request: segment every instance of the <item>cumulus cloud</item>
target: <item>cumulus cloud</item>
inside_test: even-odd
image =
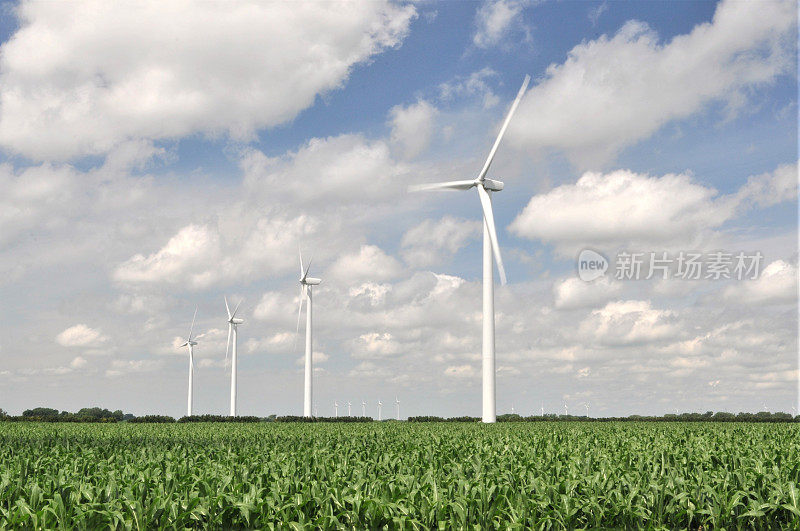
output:
[[[457,97],[470,96],[480,96],[484,109],[495,106],[499,101],[499,97],[493,91],[488,82],[490,79],[498,77],[498,73],[489,67],[484,67],[483,69],[473,72],[466,76],[457,76],[452,80],[439,85],[440,98],[444,101],[449,101]]]
[[[392,108],[389,113],[389,124],[391,128],[391,141],[398,147],[404,158],[413,159],[422,153],[428,148],[433,134],[435,117],[438,111],[433,105],[423,99],[405,107],[399,105]]]
[[[257,129],[287,122],[314,103],[316,96],[343,85],[355,65],[402,42],[416,13],[414,6],[378,1],[361,4],[299,4],[247,2],[198,4],[182,2],[133,4],[91,2],[72,4],[22,2],[16,10],[20,29],[3,45],[0,60],[0,145],[32,158],[68,158],[103,153],[131,138],[169,139],[197,133],[226,134],[237,139],[250,138]]]
[[[78,324],[64,330],[56,336],[57,343],[66,347],[96,347],[101,345],[109,339],[101,333],[100,330],[91,328],[84,324]]]
[[[758,278],[753,280],[744,280],[738,281],[727,287],[724,292],[724,298],[731,301],[735,301],[745,304],[790,303],[796,303],[798,290],[798,271],[797,266],[782,260],[777,260],[767,265],[761,272]]]
[[[620,283],[612,282],[606,277],[604,277],[592,282],[586,282],[578,278],[572,277],[561,280],[553,285],[555,307],[559,309],[574,309],[595,306],[600,303],[604,303],[615,297],[622,289]]]
[[[601,246],[633,244],[670,244],[678,242],[693,245],[710,229],[719,227],[743,210],[756,204],[765,205],[787,200],[796,195],[796,184],[792,185],[787,176],[792,175],[796,165],[786,165],[773,172],[752,178],[734,194],[720,196],[715,189],[704,186],[688,174],[668,174],[658,178],[625,170],[618,170],[607,173],[586,172],[573,184],[563,185],[533,197],[508,228],[519,236],[555,243],[559,251],[566,254],[574,252],[579,246],[594,245]]]
[[[368,280],[379,281],[395,278],[403,271],[400,263],[377,246],[371,245],[362,245],[358,252],[341,256],[330,268],[328,272],[332,277],[352,283],[359,280]]]
[[[526,2],[518,0],[488,0],[478,10],[475,18],[476,30],[473,36],[473,44],[480,48],[487,48],[499,44],[515,29],[525,29],[522,23],[522,11]]]
[[[159,360],[113,360],[109,368],[105,372],[106,377],[119,377],[131,373],[143,373],[155,371],[163,367],[163,361]]]
[[[425,220],[407,231],[403,236],[401,242],[401,254],[405,262],[415,267],[424,267],[434,265],[451,256],[481,234],[482,222],[449,216],[445,216],[437,220],[431,219]]]
[[[595,310],[580,325],[580,332],[605,344],[614,345],[637,344],[669,339],[674,339],[681,327],[676,322],[677,316],[673,311],[653,308],[650,301],[627,300],[611,302],[601,309]]]
[[[663,44],[657,34],[643,22],[629,21],[612,37],[605,36],[574,46],[564,63],[549,65],[545,78],[526,95],[509,129],[509,142],[524,149],[556,148],[566,150],[575,162],[583,166],[607,161],[624,147],[648,137],[668,122],[688,117],[716,100],[727,103],[730,111],[745,102],[750,89],[773,82],[778,76],[789,72],[794,61],[793,48],[796,4],[790,1],[760,2],[729,1],[719,3],[711,23],[698,24],[690,33],[678,36]]]

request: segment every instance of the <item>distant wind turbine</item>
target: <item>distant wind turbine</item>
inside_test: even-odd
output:
[[[511,414],[513,415],[515,412],[513,404],[511,406]]]
[[[565,410],[565,415],[569,416],[568,415],[568,406],[565,402],[564,406]]]
[[[196,306],[189,334],[184,343],[179,346],[182,347],[188,347],[189,359],[188,395],[187,408],[187,416],[192,416],[193,404],[193,371],[194,367],[193,358],[193,347],[198,344],[193,339],[193,325],[194,325],[197,312],[197,308]]]
[[[352,405],[350,401],[347,402],[348,412],[348,417],[351,417],[351,405]]]
[[[589,418],[589,402],[585,403],[586,413],[587,418]]]
[[[366,402],[364,401],[362,401],[362,417],[366,417]]]
[[[379,400],[377,403],[377,408],[378,420],[380,421],[382,420],[381,416],[382,406],[382,401]]]
[[[244,320],[235,316],[242,301],[239,302],[232,314],[225,296],[225,303],[228,316],[228,339],[226,345],[226,361],[228,356],[228,352],[232,341],[231,368],[230,412],[230,416],[234,417],[237,416],[237,363],[238,325],[242,324]]]
[[[544,413],[543,402],[541,404],[541,416],[544,417]]]
[[[338,402],[336,401],[334,401],[335,417],[336,418],[338,418]]]
[[[396,420],[400,421],[400,402],[397,396],[395,401],[396,405]]]
[[[304,299],[307,301],[306,314],[305,368],[304,375],[304,391],[303,414],[306,418],[311,416],[311,405],[313,401],[313,381],[312,336],[312,291],[310,287],[321,284],[321,279],[308,277],[310,266],[313,259],[309,261],[308,265],[304,268],[302,258],[302,254],[300,251],[300,293],[296,334],[299,333],[300,318]]]
[[[527,87],[531,77],[527,75],[507,115],[486,161],[475,179],[429,184],[410,187],[409,191],[446,190],[469,190],[473,187],[477,189],[483,212],[483,331],[482,354],[482,382],[483,388],[482,411],[482,421],[486,423],[496,422],[495,355],[494,290],[493,279],[493,254],[497,264],[502,285],[506,285],[506,276],[498,243],[492,207],[491,193],[503,190],[504,186],[503,182],[485,178],[494,158],[500,143]]]

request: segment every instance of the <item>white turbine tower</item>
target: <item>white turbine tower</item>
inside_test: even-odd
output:
[[[397,396],[396,397],[395,403],[396,405],[396,420],[400,421],[400,402]]]
[[[378,421],[380,421],[382,420],[381,416],[382,406],[382,401],[379,400],[377,403],[377,407]]]
[[[589,418],[589,402],[585,403],[586,413],[586,417]]]
[[[490,193],[502,191],[504,186],[503,182],[485,178],[500,143],[525,91],[530,80],[527,75],[506,117],[487,159],[478,175],[475,179],[430,184],[410,187],[410,191],[445,190],[468,190],[476,187],[482,207],[484,223],[483,228],[483,331],[482,354],[482,379],[483,385],[482,418],[484,423],[496,423],[495,356],[494,296],[493,275],[493,256],[496,261],[502,285],[507,282],[496,233]]]
[[[338,403],[339,402],[335,401],[334,402],[335,418],[338,418]]]
[[[362,417],[366,417],[366,402],[364,401],[362,401]]]
[[[197,312],[197,308],[196,306],[189,334],[186,340],[180,347],[188,347],[189,359],[188,395],[187,406],[187,416],[192,416],[193,404],[193,371],[194,367],[193,358],[193,346],[197,345],[197,342],[193,340],[192,333],[193,335],[193,325],[194,325]]]
[[[350,401],[347,402],[348,412],[348,417],[351,417],[351,405],[352,405]]]
[[[237,363],[238,325],[242,324],[244,320],[235,316],[242,301],[238,303],[232,314],[228,304],[227,298],[225,296],[225,303],[228,316],[228,339],[226,345],[226,361],[228,356],[228,352],[232,342],[231,365],[231,379],[230,402],[230,416],[234,417],[237,416]]]
[[[564,406],[565,410],[565,416],[568,416],[568,406],[565,402]]]
[[[544,417],[544,413],[543,402],[541,404],[541,416]]]
[[[313,401],[313,386],[312,382],[313,374],[312,345],[312,293],[311,286],[318,285],[321,283],[321,279],[308,277],[308,272],[310,268],[311,262],[304,268],[302,258],[302,254],[300,251],[300,293],[296,333],[299,333],[300,318],[302,311],[303,301],[307,300],[306,315],[305,367],[304,376],[304,390],[303,413],[304,417],[310,417],[312,412],[311,409]]]
[[[511,406],[511,414],[514,415],[515,413],[515,412],[513,404]]]

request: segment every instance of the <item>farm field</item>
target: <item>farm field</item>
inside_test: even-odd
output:
[[[800,426],[796,424],[695,423],[502,423],[498,424],[373,422],[365,424],[119,424],[0,423],[0,527],[71,528],[242,527],[342,527],[371,528],[532,527],[536,528],[625,527],[672,528],[677,527],[800,528]]]

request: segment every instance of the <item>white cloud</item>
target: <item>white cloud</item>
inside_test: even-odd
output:
[[[353,353],[350,355],[355,358],[383,358],[396,356],[402,352],[402,347],[394,338],[390,333],[373,332],[360,335],[353,343]]]
[[[416,103],[405,107],[399,105],[392,108],[389,113],[389,123],[391,127],[391,141],[397,146],[405,159],[413,159],[422,153],[428,148],[433,134],[435,117],[438,111],[435,107],[425,100],[421,100]]]
[[[208,267],[219,259],[220,252],[219,235],[208,226],[189,225],[183,228],[158,251],[147,256],[137,254],[116,268],[113,275],[115,280],[122,282],[183,282],[186,278],[193,287],[205,287],[215,280]]]
[[[467,76],[457,76],[451,81],[440,84],[439,87],[440,98],[444,101],[449,101],[456,97],[471,96],[480,96],[484,110],[494,106],[499,102],[499,98],[492,90],[487,81],[492,78],[498,78],[498,73],[487,66],[482,69],[474,72]]]
[[[473,37],[473,44],[480,48],[487,48],[499,44],[513,30],[522,25],[521,15],[525,2],[514,0],[491,0],[485,2],[478,10],[476,14],[476,31]]]
[[[360,280],[364,281],[368,280],[379,281],[395,278],[401,273],[402,267],[396,259],[388,255],[379,247],[372,245],[362,245],[358,253],[344,254],[330,267],[328,274],[332,277],[352,283]]]
[[[508,228],[519,236],[555,243],[559,252],[569,254],[584,246],[641,245],[682,243],[688,245],[696,244],[713,229],[721,226],[742,211],[754,205],[767,206],[796,197],[796,185],[792,185],[789,178],[796,170],[796,164],[779,166],[774,172],[750,178],[736,193],[719,196],[716,190],[702,185],[686,174],[669,174],[658,178],[625,170],[617,170],[607,173],[585,172],[575,184],[566,184],[532,197],[528,204]]]
[[[325,352],[314,351],[313,354],[313,361],[313,365],[320,364],[327,362],[330,358]],[[301,356],[296,359],[295,364],[299,366],[305,366],[305,357]]]
[[[249,138],[257,129],[287,122],[313,103],[318,95],[342,86],[355,65],[402,42],[416,13],[412,5],[399,6],[389,2],[301,4],[248,2],[199,4],[181,1],[138,4],[85,2],[72,4],[24,2],[16,9],[20,29],[3,45],[0,57],[0,143],[12,151],[34,158],[65,158],[104,153],[125,140],[138,138],[169,139],[201,132],[212,134],[225,133],[236,139]]]
[[[796,266],[779,259],[767,265],[761,272],[758,278],[753,280],[738,280],[724,290],[724,298],[730,301],[734,301],[745,304],[784,303],[793,303],[797,301],[798,285],[798,270]]]
[[[67,347],[96,347],[106,342],[108,338],[102,334],[99,330],[91,328],[84,324],[78,324],[66,329],[56,336],[56,341],[61,345]]]
[[[604,303],[615,297],[620,291],[621,287],[620,283],[609,281],[607,277],[601,278],[592,282],[587,282],[575,277],[570,277],[557,282],[553,287],[555,307],[559,309],[574,309],[595,306],[600,303]]]
[[[629,21],[612,37],[605,36],[574,46],[564,64],[550,64],[545,78],[526,95],[509,130],[509,141],[518,147],[527,149],[556,148],[566,150],[574,161],[584,166],[607,161],[624,147],[649,136],[670,121],[688,117],[716,100],[726,102],[730,110],[746,101],[749,89],[773,82],[779,75],[790,72],[795,58],[793,53],[796,4],[790,1],[744,2],[728,0],[719,4],[712,22],[698,25],[689,34],[679,35],[665,44],[644,22]]]
[[[452,378],[461,379],[473,379],[479,377],[479,371],[471,365],[459,365],[455,366],[448,366],[444,372],[445,376]]]
[[[415,267],[423,267],[435,265],[454,254],[472,240],[480,236],[481,222],[449,216],[445,216],[438,220],[428,219],[408,230],[403,236],[401,242],[401,255],[406,262]]]
[[[627,300],[608,303],[604,308],[592,311],[591,315],[580,324],[580,331],[585,335],[607,345],[622,345],[639,344],[668,339],[674,339],[680,330],[675,312],[668,310],[663,310],[652,308],[650,301]]]
[[[88,363],[86,359],[80,356],[76,357],[71,361],[70,366],[73,369],[79,369],[85,367]]]
[[[163,361],[159,360],[113,360],[110,367],[104,374],[108,377],[117,377],[132,373],[143,373],[155,371],[163,367]]]

